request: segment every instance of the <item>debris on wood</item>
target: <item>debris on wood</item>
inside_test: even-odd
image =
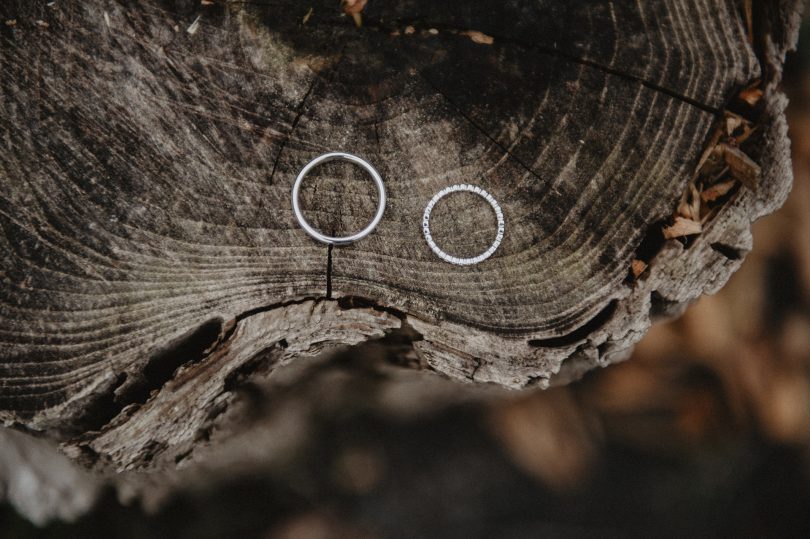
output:
[[[345,14],[351,15],[357,28],[362,27],[362,12],[367,3],[367,0],[341,0],[341,5]]]
[[[735,180],[727,180],[711,186],[703,190],[700,195],[701,199],[704,203],[713,202],[729,193],[736,184]]]
[[[634,278],[637,279],[647,269],[648,265],[647,263],[639,259],[634,259],[631,264],[631,272]]]
[[[753,114],[753,109],[741,113],[726,110],[716,128],[699,160],[691,180],[687,186],[675,211],[669,220],[671,224],[661,227],[662,243],[666,240],[681,238],[701,234],[705,225],[714,218],[735,191],[741,185],[755,192],[760,181],[761,167],[745,152],[752,137],[758,130],[749,116]],[[737,94],[738,100],[754,108],[762,96],[760,81],[756,81]],[[630,274],[636,280],[656,254],[646,253],[635,258],[631,263]]]
[[[490,45],[494,44],[494,37],[490,36],[479,31],[472,30],[468,31],[461,32],[461,35],[467,36],[474,42],[479,44]]]
[[[702,226],[700,222],[682,217],[676,217],[673,225],[664,227],[663,232],[665,239],[673,239],[702,233]]]
[[[688,190],[684,195],[680,204],[679,203],[678,212],[679,216],[692,220],[698,221],[700,217],[700,211],[701,207],[700,205],[701,199],[700,194],[694,185],[690,185]]]
[[[726,118],[726,134],[731,137],[736,130],[742,125],[743,121],[742,117],[738,115],[731,113],[727,112],[725,116]]]
[[[744,185],[750,189],[756,191],[761,173],[761,169],[754,161],[738,148],[725,143],[722,143],[722,149],[725,162],[728,166],[733,177],[740,181]]]
[[[750,121],[735,113],[726,110],[725,117],[726,135],[732,138],[738,147],[750,137],[755,131],[755,129]]]
[[[314,12],[314,8],[310,7],[307,12],[302,19],[302,24],[307,24]]]
[[[752,107],[756,105],[759,101],[763,95],[763,91],[759,88],[757,83],[757,85],[751,86],[745,89],[738,95],[739,99],[743,101]]]
[[[186,32],[191,35],[193,35],[198,31],[199,27],[199,23],[201,16],[198,15],[196,18],[187,29]]]

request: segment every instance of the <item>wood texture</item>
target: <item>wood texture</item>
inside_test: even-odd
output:
[[[369,2],[358,30],[334,2],[216,3],[94,0],[80,3],[6,2],[0,8],[0,65],[0,210],[2,271],[0,293],[0,418],[45,429],[100,428],[129,406],[151,402],[179,365],[195,360],[201,373],[226,356],[230,370],[284,342],[286,359],[316,347],[355,343],[395,332],[413,341],[416,365],[463,379],[518,387],[564,382],[588,369],[622,359],[650,324],[650,311],[669,312],[722,285],[750,245],[749,221],[779,206],[791,182],[781,98],[769,98],[763,121],[762,184],[756,192],[740,190],[688,249],[676,240],[666,243],[642,282],[627,282],[628,271],[644,238],[675,210],[724,106],[738,91],[762,75],[737,2],[728,1],[502,2]],[[385,178],[391,201],[375,234],[352,246],[331,250],[310,240],[294,222],[288,197],[296,173],[310,158],[328,150],[346,150],[371,160]],[[479,184],[495,195],[505,212],[507,233],[497,254],[481,265],[459,269],[435,258],[419,232],[423,205],[441,188],[460,181]],[[303,194],[308,219],[331,234],[359,230],[374,211],[371,184],[354,170],[329,165],[313,176]],[[467,256],[488,245],[495,225],[476,201],[461,194],[435,210],[434,238],[452,255]],[[205,406],[193,399],[159,413],[182,417]],[[203,400],[222,392],[226,370],[209,379],[215,386]],[[129,434],[98,450],[115,453]],[[251,345],[231,346],[249,328]],[[254,325],[253,316],[271,318],[267,329]],[[130,451],[119,466],[138,460]]]

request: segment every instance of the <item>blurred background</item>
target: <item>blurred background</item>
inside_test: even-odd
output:
[[[654,326],[627,362],[592,373],[577,384],[485,404],[454,405],[437,414],[392,422],[383,420],[372,407],[352,406],[336,417],[322,409],[322,431],[281,472],[262,477],[235,477],[217,492],[203,492],[175,500],[157,515],[120,504],[111,492],[91,514],[76,523],[34,528],[7,506],[0,505],[0,537],[153,536],[380,537],[592,537],[663,536],[810,537],[810,29],[805,22],[798,51],[789,55],[784,80],[793,153],[794,188],[784,208],[754,225],[754,249],[721,293],[698,300],[679,320]]]

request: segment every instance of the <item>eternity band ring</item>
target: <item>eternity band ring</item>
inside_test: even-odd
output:
[[[423,233],[428,244],[435,254],[444,260],[453,264],[465,266],[477,264],[487,259],[496,251],[503,239],[505,227],[503,212],[500,206],[491,194],[479,187],[468,184],[458,184],[443,189],[436,194],[429,202],[424,212],[422,223]],[[434,206],[441,199],[447,195],[459,191],[471,192],[480,196],[488,202],[494,211],[497,219],[497,234],[495,240],[485,252],[472,258],[458,258],[445,253],[434,241],[430,231],[430,216]]]
[[[318,156],[303,167],[296,179],[292,191],[292,203],[293,211],[298,222],[305,231],[313,238],[323,243],[331,245],[347,245],[368,236],[378,225],[383,215],[386,202],[386,193],[382,178],[375,168],[369,163],[363,159],[354,155],[342,152],[332,152]],[[311,170],[320,164],[335,160],[342,160],[350,162],[359,166],[369,173],[376,185],[378,193],[378,205],[376,213],[370,223],[360,231],[350,236],[336,237],[324,235],[310,225],[303,216],[299,203],[299,194],[301,185],[304,179]]]

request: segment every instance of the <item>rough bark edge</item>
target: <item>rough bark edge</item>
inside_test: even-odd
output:
[[[734,272],[738,270],[752,246],[751,226],[757,219],[770,214],[783,206],[793,183],[790,148],[785,111],[789,100],[779,88],[786,53],[796,48],[805,0],[781,0],[778,5],[760,1],[754,6],[755,14],[763,18],[755,29],[755,38],[763,74],[760,85],[763,92],[763,110],[755,124],[767,127],[762,137],[759,155],[753,156],[763,172],[758,191],[741,190],[710,223],[704,232],[687,251],[682,244],[669,240],[649,264],[649,274],[624,303],[629,304],[627,331],[623,333],[621,326],[617,324],[614,332],[609,331],[601,346],[589,346],[575,350],[551,379],[551,385],[563,385],[580,378],[590,369],[626,359],[632,354],[632,348],[644,335],[654,321],[678,318],[690,304],[704,294],[714,294],[722,288]],[[710,262],[696,275],[689,275],[688,269],[699,265],[704,261]],[[734,256],[717,249],[718,245],[729,246]],[[599,342],[604,332],[599,332],[590,342]],[[681,280],[688,275],[689,281]]]

